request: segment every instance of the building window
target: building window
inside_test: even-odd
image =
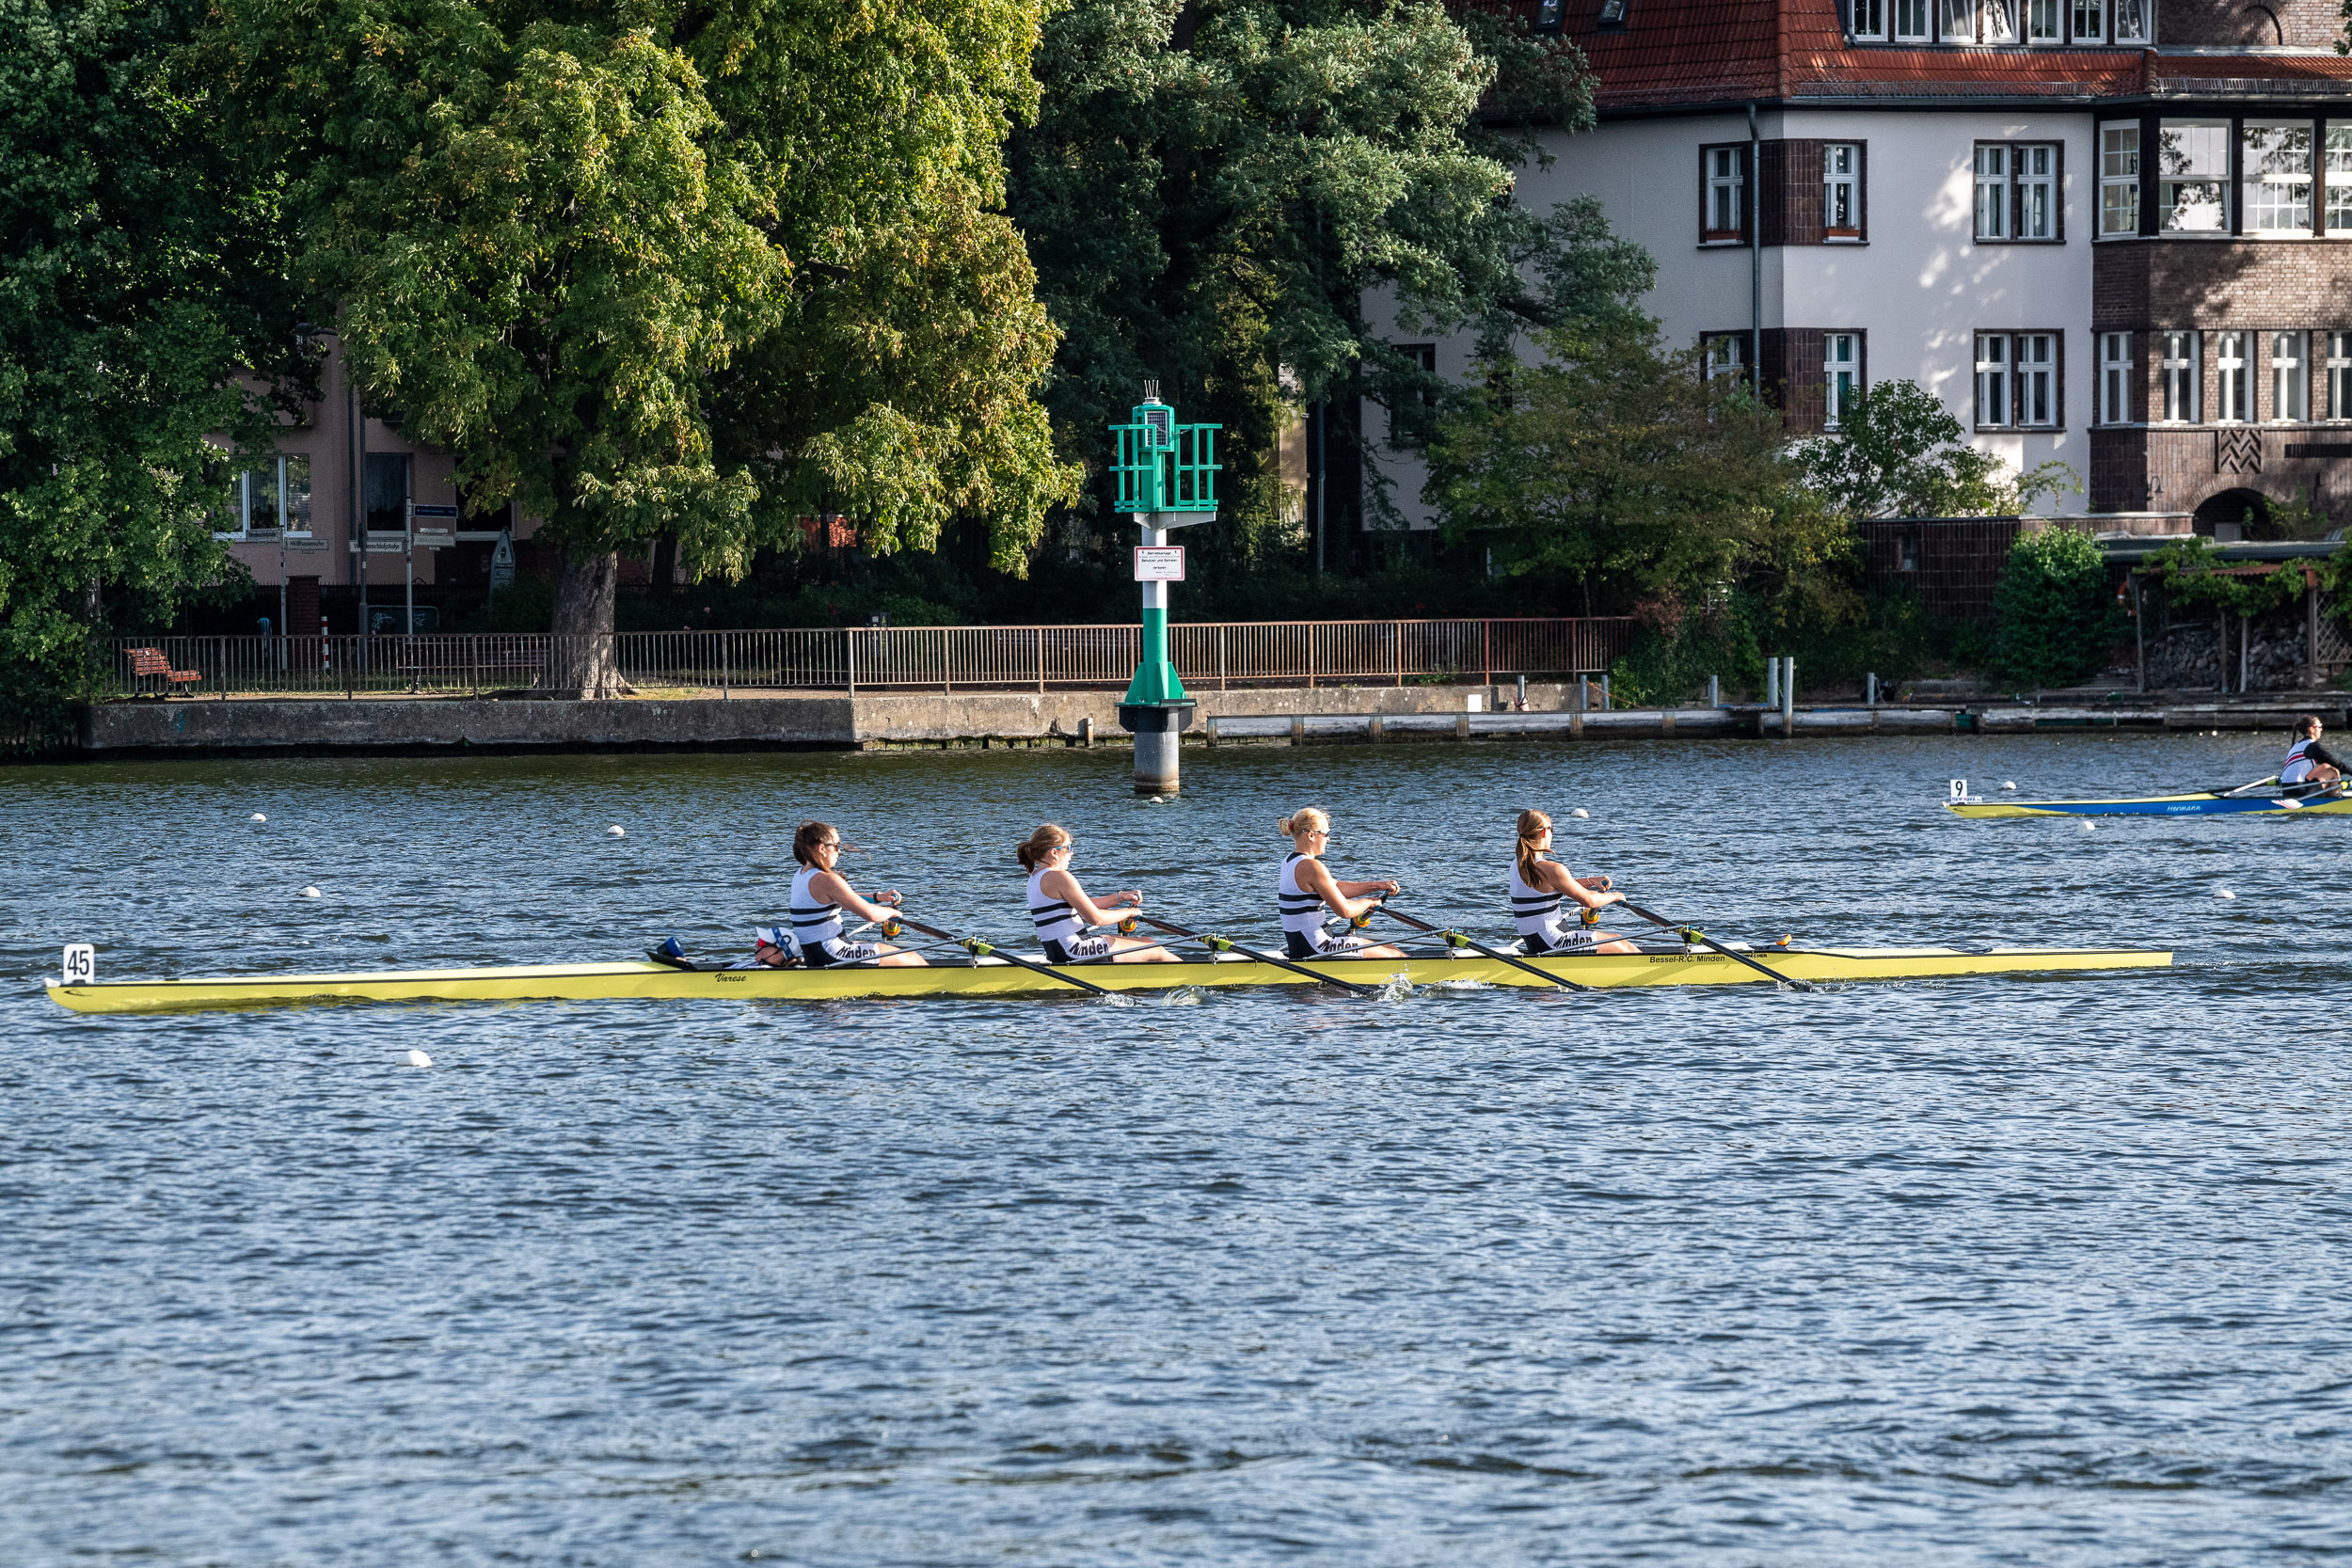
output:
[[[2325,228],[2329,234],[2352,234],[2352,125],[2339,125],[2331,122],[2327,128],[2325,141]]]
[[[2249,121],[2243,124],[2241,156],[2244,222],[2247,232],[2308,234],[2312,231],[2312,128],[2309,121]]]
[[[1976,160],[1976,238],[1981,241],[2049,241],[2057,238],[2058,145],[2043,143],[2002,144],[1979,144]]]
[[[2248,422],[2252,417],[2249,397],[2247,334],[2242,332],[2220,332],[2216,335],[2217,404],[2216,421],[2227,423]]]
[[[2017,40],[2012,0],[1982,0],[1981,11],[1983,24],[1982,41],[1996,43],[2014,43]]]
[[[2339,420],[2352,419],[2352,332],[2338,331],[2328,334],[2327,386],[2327,418]]]
[[[1901,41],[1926,41],[1930,36],[1930,0],[1894,0],[1895,37]]]
[[[1941,36],[1946,42],[1974,42],[1976,39],[1976,22],[1975,0],[1940,0],[1941,23]]]
[[[2106,332],[2099,335],[2100,354],[2099,406],[2096,417],[2102,424],[2122,424],[2130,422],[2132,357],[2130,334],[2123,332]]]
[[[2274,421],[2299,422],[2308,420],[2307,389],[2307,338],[2302,332],[2276,332],[2269,334],[2272,381],[2271,418]]]
[[[2012,359],[2018,397],[2017,424],[2043,429],[2059,423],[2057,378],[2057,333],[2027,333],[2015,337]]]
[[[1702,341],[1702,373],[1710,383],[1719,378],[1740,380],[1745,378],[1747,340],[1744,334],[1721,333],[1707,335]]]
[[[1824,232],[1826,239],[1862,239],[1863,202],[1861,183],[1862,151],[1860,144],[1832,143],[1824,147]]]
[[[1883,41],[1885,38],[1885,0],[1851,0],[1851,32],[1857,40]]]
[[[1702,243],[1726,243],[1745,240],[1745,167],[1747,149],[1742,145],[1709,147],[1702,150],[1705,181]]]
[[[2072,31],[2074,40],[2077,43],[2090,43],[2102,41],[2104,38],[2103,0],[2073,0]]]
[[[2099,233],[2103,236],[2137,234],[2139,227],[2139,126],[2128,123],[2101,125],[2101,159],[2100,169],[2101,201]]]
[[[1438,410],[1437,351],[1435,344],[1396,344],[1396,354],[1422,372],[1422,380],[1401,388],[1391,411],[1391,447],[1404,451],[1424,449],[1434,435]]]
[[[1565,0],[1540,0],[1533,30],[1540,32],[1555,33],[1560,30]]]
[[[1859,334],[1831,333],[1825,335],[1825,420],[1828,428],[1837,428],[1854,392],[1860,388]]]
[[[2229,127],[2226,121],[2168,120],[2162,123],[2157,149],[2160,228],[2167,232],[2225,233],[2229,228],[2227,172]]]
[[[230,479],[229,511],[218,532],[233,538],[276,537],[279,530],[307,537],[310,530],[311,507],[310,459],[306,455],[265,459],[262,464],[234,474]]]
[[[2010,340],[2006,334],[1979,334],[1976,365],[1976,423],[1980,427],[2003,427],[2011,423],[2012,412],[2009,357]]]
[[[2198,335],[2192,332],[2168,332],[2164,335],[2164,356],[2161,362],[2163,399],[2163,421],[2172,423],[2197,423],[2201,417],[2201,388]]]
[[[2061,14],[2060,0],[2026,0],[2026,37],[2028,42],[2054,43],[2061,40],[2060,20]]]
[[[2113,24],[2113,39],[2116,43],[2147,43],[2151,37],[2149,23],[2150,0],[2114,0]]]

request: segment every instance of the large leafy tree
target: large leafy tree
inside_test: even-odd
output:
[[[183,51],[204,13],[194,0],[0,0],[0,707],[24,709],[70,691],[85,672],[92,635],[122,618],[167,620],[176,607],[228,568],[209,518],[225,500],[225,467],[211,435],[256,451],[267,447],[270,401],[261,389],[300,385],[270,179],[224,156],[206,84],[187,70]]]
[[[927,544],[958,510],[984,518],[1007,564],[1018,565],[1073,478],[1054,460],[1031,390],[1053,343],[998,201],[998,146],[1035,94],[1023,68],[1035,40],[1040,0],[986,0],[933,13],[871,0],[749,0],[717,7],[663,0],[224,0],[230,70],[262,141],[301,171],[292,188],[304,282],[336,308],[351,361],[370,398],[453,453],[472,505],[516,500],[564,549],[555,629],[609,632],[616,550],[669,537],[691,568],[738,575],[758,546],[793,544],[799,513],[847,509],[877,549]],[[597,695],[615,686],[607,640],[590,639],[555,683]]]
[[[1852,395],[1842,411],[1838,429],[1800,444],[1799,451],[1813,482],[1832,506],[1854,517],[1941,517],[2015,514],[2041,497],[2080,490],[2079,476],[2062,461],[2051,461],[2021,473],[2011,469],[1999,455],[1969,446],[1962,423],[1933,396],[1910,380],[1891,380]]]
[[[1394,353],[1365,299],[1392,306],[1397,329],[1417,335],[1470,328],[1499,346],[1522,328],[1564,319],[1563,235],[1550,217],[1507,202],[1515,167],[1534,155],[1531,126],[1586,123],[1590,110],[1574,56],[1480,10],[1383,0],[1077,0],[1047,24],[1037,63],[1045,96],[1036,124],[1012,137],[1010,203],[1039,269],[1039,292],[1066,333],[1048,401],[1069,452],[1099,460],[1107,424],[1155,377],[1184,416],[1226,424],[1227,501],[1211,549],[1229,568],[1269,545],[1281,502],[1271,458],[1279,430],[1307,404],[1367,393],[1397,404],[1436,391],[1422,366]]]

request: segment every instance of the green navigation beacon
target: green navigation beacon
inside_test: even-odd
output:
[[[1221,425],[1178,425],[1173,408],[1160,401],[1157,381],[1145,382],[1143,402],[1133,409],[1130,422],[1112,426],[1118,511],[1130,515],[1142,531],[1135,555],[1135,578],[1141,585],[1142,641],[1139,662],[1119,709],[1120,726],[1135,736],[1135,787],[1139,794],[1165,794],[1179,788],[1179,737],[1195,714],[1169,656],[1168,584],[1184,579],[1184,548],[1167,545],[1168,531],[1215,520],[1216,435]]]

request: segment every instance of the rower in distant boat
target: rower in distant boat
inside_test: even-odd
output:
[[[1055,823],[1041,824],[1015,851],[1020,863],[1028,874],[1026,896],[1029,911],[1047,961],[1056,964],[1107,958],[1113,963],[1180,961],[1178,955],[1158,942],[1137,938],[1088,934],[1087,927],[1114,924],[1110,911],[1124,907],[1141,910],[1144,896],[1138,889],[1120,892],[1097,902],[1089,896],[1070,868],[1075,844],[1069,832]]]
[[[1596,910],[1623,900],[1605,875],[1579,879],[1550,855],[1553,829],[1547,813],[1527,809],[1518,817],[1518,841],[1509,880],[1512,912],[1525,950],[1530,955],[1586,953],[1635,954],[1641,951],[1634,943],[1611,933],[1583,926],[1579,916],[1560,914],[1564,895],[1583,910]]]
[[[1278,822],[1278,831],[1294,838],[1295,850],[1284,859],[1278,879],[1278,903],[1288,957],[1294,960],[1327,956],[1392,958],[1406,957],[1403,949],[1391,945],[1366,945],[1370,939],[1352,933],[1334,935],[1323,929],[1323,911],[1326,907],[1353,922],[1378,906],[1369,895],[1398,893],[1401,885],[1394,881],[1343,881],[1335,879],[1319,858],[1330,838],[1328,816],[1309,806]]]
[[[2316,715],[2306,715],[2297,723],[2298,738],[2292,744],[2279,776],[2280,786],[2333,784],[2341,782],[2344,775],[2344,763],[2331,754],[2319,741],[2325,726]]]
[[[756,956],[769,967],[781,967],[794,958],[809,967],[871,963],[883,967],[914,967],[927,964],[924,956],[883,942],[851,942],[844,934],[843,909],[866,921],[886,922],[902,898],[897,890],[884,891],[872,902],[861,896],[834,868],[844,847],[838,831],[829,823],[812,821],[802,824],[794,836],[793,854],[801,868],[792,881],[790,895],[790,948],[763,940]]]

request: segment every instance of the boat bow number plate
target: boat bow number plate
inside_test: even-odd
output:
[[[1138,546],[1134,550],[1134,581],[1185,581],[1184,560],[1184,547],[1166,546]]]
[[[89,984],[94,981],[95,951],[93,944],[77,943],[65,946],[62,958],[61,984],[68,987]]]
[[[1962,779],[1953,779],[1948,782],[1949,800],[1955,803],[1964,803],[1969,800],[1968,781]]]

